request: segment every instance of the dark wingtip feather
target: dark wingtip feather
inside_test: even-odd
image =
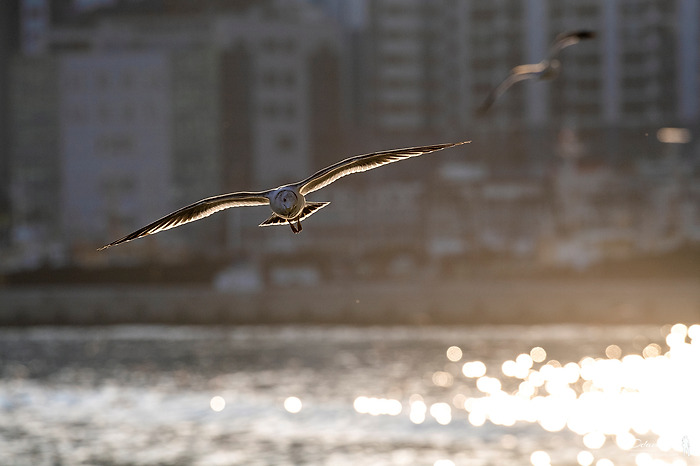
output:
[[[575,32],[576,37],[583,40],[584,39],[591,39],[596,37],[596,33],[594,31],[588,30],[583,30],[576,33]]]
[[[142,234],[141,229],[120,239],[108,244],[101,247],[96,250],[98,251],[102,251],[111,247],[145,236],[149,235],[151,233]]]
[[[597,37],[595,31],[591,30],[580,30],[576,31],[565,32],[560,34],[555,38],[555,42],[557,42],[569,39],[576,39],[578,41],[590,39]]]

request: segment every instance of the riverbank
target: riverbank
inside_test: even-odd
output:
[[[135,323],[200,324],[274,324],[297,323],[370,325],[439,325],[573,323],[604,324],[658,324],[700,321],[700,287],[696,278],[682,279],[620,279],[614,280],[561,278],[557,279],[493,279],[388,283],[357,282],[299,287],[278,287],[257,292],[221,292],[206,286],[41,286],[0,288],[0,325],[97,325]]]

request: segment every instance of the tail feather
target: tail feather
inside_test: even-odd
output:
[[[316,212],[330,203],[331,202],[307,202],[299,218],[300,222],[304,220]],[[289,220],[283,218],[273,213],[270,217],[259,225],[261,227],[265,226],[278,225],[285,225],[289,223]]]
[[[273,213],[268,219],[258,225],[261,227],[266,226],[287,224],[289,222],[281,217],[280,217]]]

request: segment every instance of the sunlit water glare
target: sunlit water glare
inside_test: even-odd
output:
[[[678,324],[662,328],[625,326],[613,327],[562,326],[443,328],[244,327],[223,330],[197,327],[147,327],[0,329],[0,464],[25,465],[83,464],[157,464],[190,465],[274,464],[537,465],[700,465],[700,326]]]
[[[284,402],[284,408],[290,413],[295,414],[300,412],[302,408],[302,401],[297,397],[291,396],[286,398]]]
[[[225,407],[226,403],[224,399],[220,396],[215,396],[211,399],[210,404],[210,406],[213,411],[218,412],[222,411]]]
[[[674,452],[685,455],[667,462],[647,452],[636,455],[635,463],[639,465],[687,465],[690,457],[700,455],[700,325],[674,324],[665,337],[667,352],[658,343],[650,343],[638,354],[633,353],[624,355],[619,345],[611,344],[604,348],[605,357],[584,356],[578,362],[551,360],[545,363],[546,350],[538,346],[503,362],[494,376],[486,375],[490,369],[480,360],[462,363],[461,372],[466,379],[474,379],[479,395],[470,397],[455,395],[455,407],[468,413],[467,422],[476,427],[484,426],[487,421],[494,425],[510,427],[520,423],[538,424],[546,432],[570,431],[580,436],[583,446],[588,449],[577,454],[576,463],[586,466],[594,463],[598,466],[613,465],[613,461],[604,457],[596,458],[596,451],[609,443],[624,451],[651,447],[663,452]],[[431,405],[428,413],[439,425],[448,425],[452,420],[452,409],[448,403],[438,402]],[[418,400],[410,403],[410,420],[417,424],[426,422],[425,405],[419,394]],[[450,388],[455,382],[450,372],[436,371],[432,377],[433,385]],[[550,465],[551,459],[547,451],[537,450],[530,455],[530,463],[535,466]],[[445,351],[449,361],[456,362],[463,358],[463,350],[454,344]]]

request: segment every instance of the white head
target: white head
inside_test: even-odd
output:
[[[271,206],[273,211],[278,214],[286,217],[295,215],[300,211],[303,206],[303,202],[300,200],[300,196],[293,190],[288,188],[283,188],[276,192],[271,202]]]

